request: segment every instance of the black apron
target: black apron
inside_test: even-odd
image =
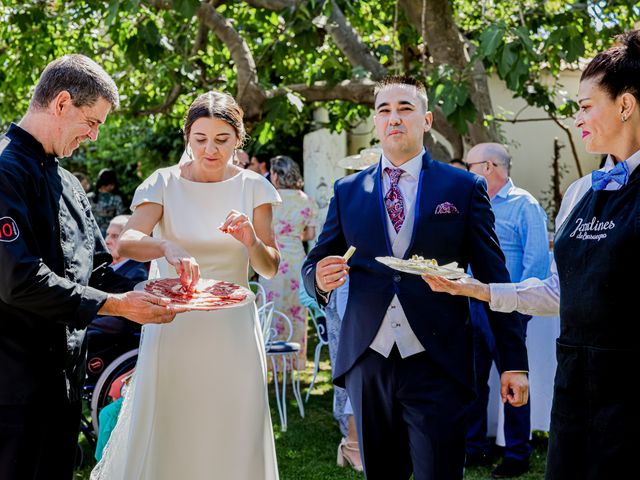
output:
[[[546,480],[589,479],[607,480],[627,478],[637,470],[640,441],[640,403],[630,392],[637,387],[637,379],[640,374],[640,283],[637,277],[640,273],[640,168],[636,168],[626,186],[616,191],[588,191],[575,207],[556,235],[555,255],[560,283],[560,305],[561,333],[557,343],[557,368],[555,380],[546,476]]]

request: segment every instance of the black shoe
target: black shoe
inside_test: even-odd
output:
[[[490,456],[486,453],[473,453],[466,455],[465,463],[465,467],[469,467],[488,466],[492,464],[492,460]]]
[[[491,473],[492,478],[513,478],[518,477],[528,472],[530,467],[528,460],[519,460],[511,458],[505,458]]]

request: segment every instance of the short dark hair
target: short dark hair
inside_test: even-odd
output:
[[[112,78],[95,62],[84,55],[76,54],[69,54],[61,57],[49,63],[42,73],[35,88],[34,94],[31,101],[31,107],[38,109],[44,109],[61,91],[66,91],[70,94],[73,105],[77,107],[86,106],[92,106],[101,98],[107,101],[115,109],[119,107],[119,98],[117,88]]]
[[[617,36],[615,45],[605,51],[598,54],[591,60],[582,73],[580,81],[592,78],[598,79],[598,85],[606,91],[613,100],[623,93],[631,93],[640,102],[640,30],[633,30]]]
[[[230,95],[222,92],[215,91],[211,91],[199,96],[190,106],[185,119],[184,127],[185,141],[189,142],[188,139],[193,123],[200,118],[216,118],[222,120],[231,126],[235,131],[238,138],[238,148],[245,142],[246,133],[243,121],[243,111],[234,98]]]
[[[101,187],[109,185],[115,185],[116,189],[118,186],[118,180],[115,171],[109,168],[102,168],[98,174],[95,186],[95,190],[98,191]]]
[[[269,170],[270,172],[272,159],[265,155],[261,154],[253,154],[252,157],[255,157],[257,162],[261,164],[265,164],[267,169],[268,172]]]
[[[387,76],[377,82],[374,88],[374,105],[380,91],[381,91],[392,86],[401,85],[415,88],[415,92],[418,97],[423,103],[424,110],[428,111],[428,98],[425,86],[422,82],[411,76],[395,75]]]

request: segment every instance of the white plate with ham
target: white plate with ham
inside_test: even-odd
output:
[[[450,280],[454,280],[470,276],[462,269],[458,267],[458,263],[454,262],[444,265],[439,265],[435,259],[425,259],[420,256],[415,255],[408,259],[402,259],[394,257],[375,257],[377,261],[393,269],[406,273],[421,275],[425,273],[444,277]]]
[[[234,283],[210,279],[200,279],[194,292],[188,292],[182,287],[179,278],[150,279],[135,286],[135,290],[142,290],[158,297],[169,299],[171,307],[182,308],[186,311],[195,310],[215,310],[227,308],[232,308],[245,305],[254,301],[255,297],[254,293],[247,288]]]

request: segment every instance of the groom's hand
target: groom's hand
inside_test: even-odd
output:
[[[501,395],[503,403],[507,402],[516,407],[524,406],[528,401],[528,389],[529,389],[527,372],[517,372],[507,371],[502,373],[501,378]]]
[[[342,256],[330,256],[322,259],[316,265],[316,270],[315,279],[316,285],[321,291],[330,292],[345,283],[349,268],[345,260]]]

